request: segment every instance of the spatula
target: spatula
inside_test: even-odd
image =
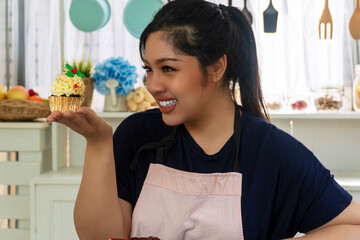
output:
[[[270,0],[270,2],[268,8],[263,12],[264,30],[265,33],[275,33],[277,28],[277,24],[278,12],[273,6],[272,4],[272,0]]]
[[[360,4],[360,0],[355,0],[355,6],[353,14],[351,18],[350,19],[349,26],[349,30],[351,35],[355,40],[359,40],[360,38]]]
[[[116,80],[114,79],[110,79],[105,82],[106,88],[107,86],[110,90],[110,92],[111,102],[113,107],[116,107],[117,103],[117,99],[115,89],[119,84],[120,83]]]
[[[252,16],[250,12],[247,8],[246,2],[248,1],[246,0],[244,0],[244,9],[243,7],[242,11],[247,17],[250,23],[251,24],[252,24],[253,20]]]

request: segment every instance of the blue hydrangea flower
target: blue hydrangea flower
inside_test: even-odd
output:
[[[93,75],[92,76],[95,80],[94,84],[95,88],[100,94],[104,95],[110,93],[110,88],[106,87],[105,82],[110,79],[114,79],[118,81],[119,85],[115,89],[116,94],[124,97],[133,89],[137,79],[138,75],[136,72],[136,67],[129,64],[127,60],[126,61],[121,57],[116,58],[109,58],[99,63],[95,66]]]

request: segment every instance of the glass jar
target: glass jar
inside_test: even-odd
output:
[[[320,111],[339,111],[342,107],[343,105],[344,87],[343,85],[331,84],[327,84],[329,85],[316,85],[312,87],[312,90],[314,94],[314,104],[317,110]]]
[[[356,112],[360,112],[360,65],[356,65],[355,68],[354,74],[353,89],[353,105],[354,109]]]
[[[269,111],[281,111],[283,107],[284,103],[284,96],[280,95],[272,94],[268,94],[263,98],[265,98],[265,102],[266,106]]]
[[[290,94],[288,97],[287,106],[288,104],[288,109],[291,111],[299,111],[303,112],[308,110],[310,106],[309,101],[309,96],[305,94]]]

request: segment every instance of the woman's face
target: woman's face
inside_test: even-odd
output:
[[[163,32],[155,32],[150,34],[147,40],[144,55],[144,67],[147,72],[147,88],[153,96],[158,104],[163,117],[164,122],[168,125],[175,125],[191,123],[195,123],[204,114],[211,101],[211,96],[214,89],[213,85],[208,83],[200,66],[199,61],[195,57],[182,54],[174,51],[173,47],[163,36]]]

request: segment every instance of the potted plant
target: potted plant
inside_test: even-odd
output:
[[[66,63],[70,65],[77,70],[85,75],[86,76],[82,79],[85,85],[84,100],[81,106],[87,107],[91,107],[93,97],[94,87],[94,83],[95,79],[91,77],[91,72],[93,65],[94,65],[92,60],[88,58],[87,62],[83,57],[80,61],[74,60],[70,63],[66,61]],[[64,71],[67,69],[63,69]]]

